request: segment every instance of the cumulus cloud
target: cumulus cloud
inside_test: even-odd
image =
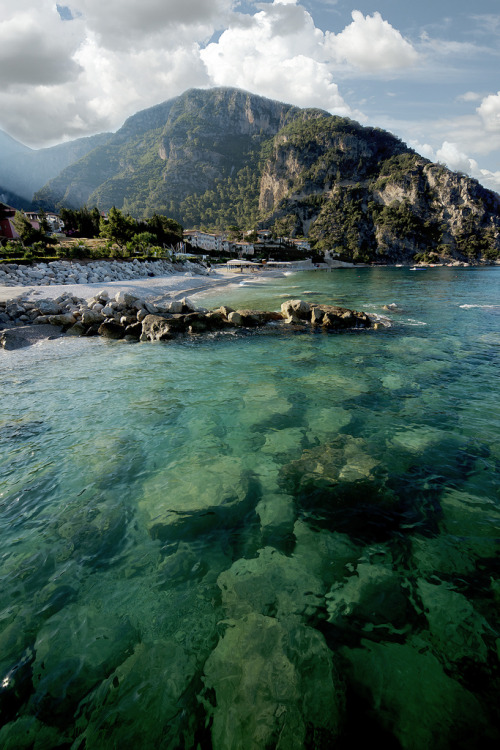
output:
[[[455,171],[460,171],[471,175],[478,172],[479,168],[477,162],[473,159],[469,158],[466,154],[461,151],[456,143],[444,141],[440,149],[437,150],[436,155],[437,161],[442,162]]]
[[[79,66],[71,59],[79,44],[79,35],[72,33],[66,34],[62,33],[63,22],[52,3],[43,0],[36,8],[30,9],[28,3],[21,1],[14,11],[4,13],[3,18],[0,22],[0,91],[18,85],[51,85],[75,79],[80,71]]]
[[[243,24],[236,24],[223,32],[218,41],[208,45],[200,54],[211,80],[218,85],[236,86],[302,106],[317,106],[347,115],[354,114],[340,94],[331,70],[325,60],[323,32],[316,28],[310,14],[293,0],[276,0],[272,5],[260,5],[261,10]]]
[[[183,38],[187,35],[200,41],[205,37],[210,38],[214,28],[231,8],[234,0],[157,0],[104,0],[69,0],[68,5],[73,15],[79,14],[85,22],[107,47],[114,48],[125,41],[135,47],[140,46],[144,40],[165,35],[170,38],[179,34]]]
[[[396,70],[402,68],[411,67],[417,64],[419,56],[412,44],[404,38],[398,30],[394,29],[390,23],[383,19],[379,12],[365,16],[359,11],[353,10],[352,15],[353,22],[338,34],[327,33],[328,44],[334,58],[339,62],[344,61],[364,71],[386,71],[390,69]]]
[[[485,129],[490,132],[500,133],[500,91],[496,94],[487,96],[482,101],[477,111],[483,122]]]
[[[417,152],[431,161],[443,164],[453,171],[462,172],[478,180],[484,185],[492,190],[499,191],[500,187],[500,171],[493,172],[493,171],[480,167],[477,161],[469,156],[460,148],[459,144],[445,140],[439,148],[435,149],[428,143],[422,144],[414,140],[410,144]]]
[[[315,106],[363,120],[363,114],[349,105],[338,88],[337,74],[346,65],[362,70],[383,70],[413,64],[417,56],[411,44],[378,13],[365,17],[355,10],[352,23],[337,34],[320,30],[300,0],[277,0],[246,4],[254,10],[243,12],[237,0],[105,0],[65,0],[58,5],[52,0],[20,0],[4,8],[0,23],[0,126],[29,145],[36,146],[102,130],[115,130],[129,114],[179,94],[191,86],[231,85],[302,106]]]

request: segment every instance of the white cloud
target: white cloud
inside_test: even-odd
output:
[[[482,94],[471,91],[469,91],[456,97],[456,101],[471,102],[478,101],[482,99]]]
[[[435,149],[429,144],[422,144],[416,141],[411,141],[410,145],[420,154],[431,161],[441,163],[445,165],[450,169],[454,171],[462,172],[476,179],[491,190],[500,191],[500,171],[495,172],[480,167],[477,161],[462,151],[457,143],[444,141],[440,147]]]
[[[377,12],[370,16],[364,16],[360,11],[354,10],[352,14],[353,22],[337,35],[327,32],[328,43],[333,57],[339,62],[344,61],[366,72],[396,70],[416,65],[419,59],[419,55],[413,46]]]
[[[209,39],[214,29],[231,9],[234,0],[149,0],[89,0],[69,0],[68,5],[74,15],[79,14],[92,32],[98,36],[103,45],[111,49],[121,49],[120,45],[126,43],[135,49],[143,44],[145,40],[155,39],[155,46],[165,45],[177,39],[177,47],[181,41]]]
[[[444,141],[440,149],[437,149],[436,156],[437,161],[444,163],[452,170],[464,172],[471,175],[475,173],[479,170],[478,164],[475,160],[470,158],[460,150],[457,144],[446,141]]]
[[[51,85],[75,79],[80,71],[78,65],[73,61],[72,56],[79,45],[79,35],[71,30],[68,34],[62,33],[63,22],[52,3],[42,0],[35,9],[31,9],[28,3],[21,1],[16,6],[14,11],[7,11],[0,22],[0,91],[12,88],[17,85]]]
[[[317,106],[340,114],[362,116],[361,113],[354,113],[341,96],[325,57],[323,32],[316,28],[310,14],[293,0],[286,2],[281,1],[259,6],[260,10],[253,17],[250,24],[246,18],[244,24],[236,24],[225,30],[217,42],[208,45],[200,54],[211,80],[218,85],[234,86],[254,91],[260,94],[293,103],[300,106]]]
[[[0,126],[29,145],[37,146],[102,130],[115,130],[131,113],[177,95],[191,86],[229,85],[302,106],[315,106],[363,120],[363,114],[349,106],[339,90],[336,76],[346,62],[353,68],[381,70],[413,64],[417,56],[413,48],[379,13],[366,17],[354,11],[353,22],[337,35],[320,30],[300,0],[278,0],[254,3],[254,12],[236,12],[238,0],[85,0],[66,0],[58,7],[53,0],[19,0],[13,5],[1,0],[3,7],[0,24]],[[215,33],[222,32],[217,42],[208,43]]]
[[[491,132],[500,133],[500,91],[496,94],[487,96],[482,101],[477,111],[482,120],[486,131]]]

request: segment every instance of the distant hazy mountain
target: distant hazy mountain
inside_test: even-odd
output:
[[[310,236],[319,249],[335,251],[355,260],[404,261],[433,250],[444,257],[476,258],[500,256],[500,197],[469,178],[423,159],[391,133],[314,109],[302,109],[234,89],[194,90],[135,115],[114,135],[62,171],[34,196],[44,208],[87,205],[107,209],[114,205],[139,218],[161,211],[187,226],[223,228],[234,223],[246,228],[272,225],[277,220],[283,231]]]
[[[49,180],[60,173],[63,169],[109,139],[109,134],[103,134],[75,140],[48,148],[37,150],[28,147],[17,141],[4,132],[0,130],[0,185],[4,191],[15,194],[25,201],[31,201],[33,194]]]

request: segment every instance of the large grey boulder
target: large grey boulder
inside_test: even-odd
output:
[[[163,341],[172,339],[174,335],[172,324],[169,325],[169,319],[163,316],[151,314],[149,314],[142,320],[142,328],[141,341]]]
[[[6,350],[13,350],[29,346],[43,340],[56,338],[60,336],[62,331],[61,327],[45,324],[34,326],[28,325],[4,330],[0,332],[0,347]]]
[[[81,321],[83,325],[91,325],[97,323],[102,323],[105,319],[105,315],[101,311],[103,308],[101,304],[100,310],[95,308],[89,309],[84,310],[81,317]]]
[[[286,323],[293,323],[310,320],[311,306],[307,301],[301,300],[288,300],[281,304],[282,315]]]

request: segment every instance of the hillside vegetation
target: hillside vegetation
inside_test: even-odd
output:
[[[301,109],[236,90],[235,89],[191,90],[181,96],[132,116],[113,137],[61,172],[34,196],[44,209],[93,205],[108,211],[113,205],[141,220],[156,213],[168,215],[185,226],[224,229],[233,224],[244,228],[282,226],[297,235],[307,236],[318,250],[338,252],[345,259],[358,261],[403,262],[424,259],[494,260],[500,256],[500,197],[468,177],[427,161],[390,133],[315,109]]]

